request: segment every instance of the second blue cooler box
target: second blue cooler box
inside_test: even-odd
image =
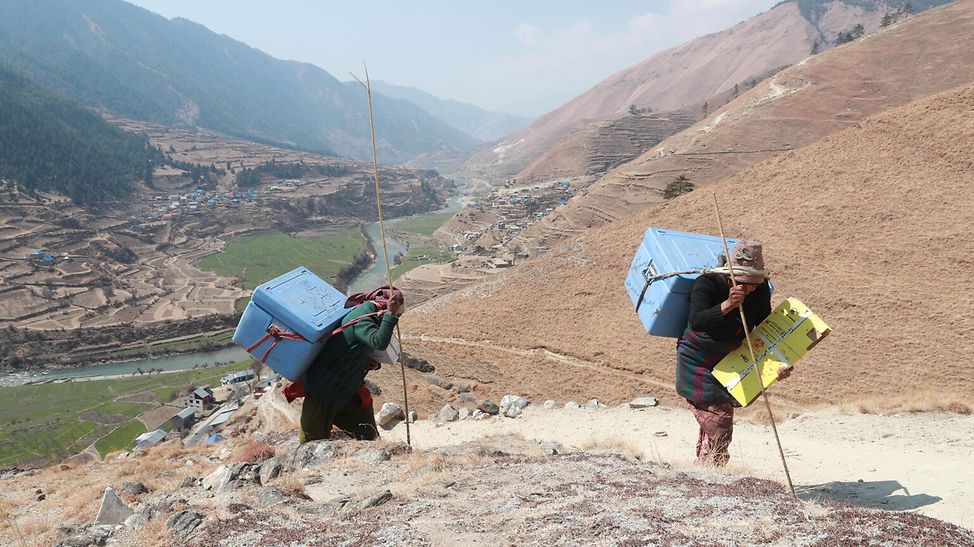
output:
[[[695,280],[700,274],[684,274],[655,280],[646,285],[647,277],[674,272],[718,267],[725,252],[720,236],[710,236],[651,227],[645,233],[642,243],[637,251],[625,281],[625,287],[647,332],[654,336],[680,337],[687,325],[689,310],[689,296]],[[737,240],[727,239],[727,247],[732,247]]]
[[[255,358],[263,360],[272,369],[292,381],[300,379],[316,356],[333,330],[339,326],[342,319],[349,310],[344,308],[346,296],[305,268],[300,267],[259,286],[254,290],[251,301],[246,308],[234,334],[233,341],[245,347]]]

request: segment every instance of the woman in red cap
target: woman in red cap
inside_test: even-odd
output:
[[[729,459],[728,447],[732,439],[734,407],[739,406],[727,391],[712,375],[713,367],[746,339],[738,307],[742,306],[750,329],[756,327],[771,313],[770,286],[766,278],[761,243],[742,240],[737,242],[731,251],[730,263],[737,286],[732,286],[730,274],[708,273],[698,277],[691,292],[688,324],[677,345],[676,388],[679,395],[687,400],[691,410],[700,427],[696,450],[697,462],[725,466]],[[780,380],[790,375],[790,368],[779,373]]]

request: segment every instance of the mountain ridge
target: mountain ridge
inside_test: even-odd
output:
[[[472,104],[450,99],[442,99],[432,94],[417,88],[399,85],[381,81],[375,81],[371,84],[377,92],[394,98],[404,99],[417,105],[435,117],[447,123],[453,127],[484,142],[495,140],[527,124],[530,119],[506,113],[492,112]]]
[[[819,18],[812,22],[802,12],[808,1],[800,6],[797,0],[787,0],[730,28],[703,36],[657,53],[645,60],[611,75],[577,97],[532,121],[527,127],[489,148],[476,153],[465,163],[461,173],[492,188],[518,174],[571,131],[590,123],[623,115],[632,106],[660,111],[676,110],[692,104],[702,104],[711,97],[728,91],[738,84],[779,67],[791,65],[806,57],[821,34],[833,34],[851,29],[856,22],[862,23],[867,33],[879,28],[882,16],[879,6],[902,3],[871,0],[828,1],[814,0],[812,4],[825,7],[823,12],[805,11]],[[944,3],[936,0],[923,5]]]
[[[102,107],[116,114],[155,123],[196,125],[240,138],[362,160],[371,159],[368,115],[364,91],[353,91],[322,69],[307,63],[278,60],[259,50],[184,18],[169,19],[119,0],[91,3],[78,0],[14,0],[0,4],[0,56],[43,86],[55,90],[89,106]],[[400,163],[420,154],[458,150],[475,145],[476,141],[418,109],[404,114],[390,101],[376,100],[376,116],[384,122],[378,140],[380,160]]]

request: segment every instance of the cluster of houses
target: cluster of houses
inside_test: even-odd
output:
[[[539,221],[552,212],[558,206],[566,204],[574,194],[570,181],[559,181],[548,184],[514,190],[507,187],[493,191],[474,206],[482,212],[490,211],[497,219],[481,231],[465,231],[461,236],[472,245],[488,232],[494,245],[484,251],[496,251],[528,227]],[[518,256],[513,255],[486,261],[485,266],[493,268],[500,268],[510,266]],[[453,246],[453,250],[459,255],[465,247],[459,243]]]
[[[69,255],[57,256],[43,249],[39,249],[33,251],[26,256],[27,263],[36,268],[50,268],[59,262],[71,260],[70,259]]]
[[[285,190],[281,186],[303,187],[306,183],[301,179],[277,179],[274,184],[268,187],[267,192],[280,192]]]
[[[169,421],[169,428],[172,432],[181,433],[191,431],[196,423],[197,414],[202,415],[215,407],[217,403],[213,390],[208,384],[191,391],[184,399],[185,408],[171,417]],[[232,416],[233,412],[239,409],[239,403],[233,402],[221,407],[207,425],[207,433],[212,434],[206,439],[210,442],[215,442],[221,438],[217,433],[221,426]],[[153,431],[144,433],[136,437],[135,444],[137,448],[149,448],[163,441],[168,433],[162,428]],[[221,379],[221,386],[231,386],[252,381],[255,377],[253,371],[245,370],[229,374]],[[274,387],[281,379],[280,375],[274,374],[258,382],[255,387],[254,394],[258,395]]]
[[[148,221],[170,220],[179,215],[186,214],[198,214],[207,209],[221,206],[236,207],[242,204],[252,204],[259,194],[252,188],[245,193],[237,193],[213,191],[200,188],[196,188],[193,192],[185,194],[172,194],[167,197],[160,195],[153,197],[150,204],[151,208],[147,215]],[[137,222],[139,217],[133,217],[133,222]]]

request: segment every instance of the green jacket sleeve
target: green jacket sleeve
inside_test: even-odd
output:
[[[357,323],[352,327],[352,336],[355,341],[372,349],[384,349],[389,345],[393,332],[394,328],[399,318],[387,313],[382,316],[382,320],[378,324],[373,320],[364,320]]]

